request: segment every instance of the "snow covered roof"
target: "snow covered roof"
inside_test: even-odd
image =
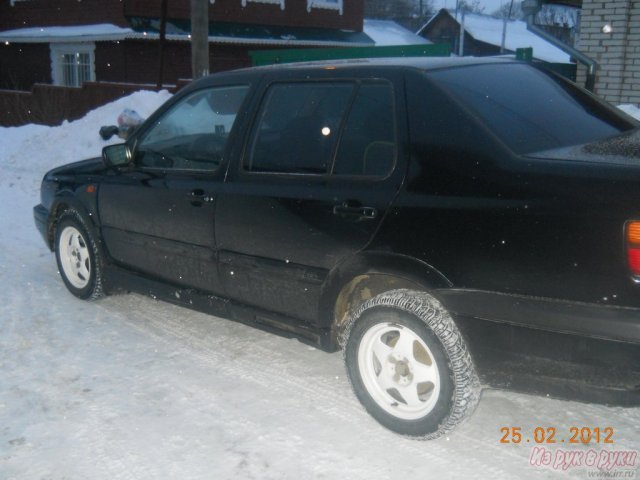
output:
[[[373,40],[361,32],[293,27],[275,27],[214,22],[210,28],[209,41],[213,43],[279,46],[283,45],[300,46],[325,46],[330,47],[353,46],[372,46]],[[124,28],[109,24],[37,27],[0,31],[0,42],[21,43],[42,43],[112,41],[130,39],[158,40],[158,35],[159,21],[145,25],[131,25],[135,28]],[[167,26],[166,39],[172,41],[190,41],[189,27],[168,22]],[[397,25],[398,31],[403,28]]]
[[[513,52],[518,48],[533,48],[533,56],[538,59],[549,62],[560,63],[570,63],[570,56],[560,49],[527,29],[526,22],[518,20],[507,22],[507,27],[505,44],[505,48]],[[500,46],[502,37],[503,20],[483,15],[471,14],[466,14],[464,18],[464,27],[467,32],[477,40],[494,45]]]
[[[120,40],[133,33],[133,29],[119,27],[112,24],[96,24],[92,25],[62,26],[56,26],[34,27],[0,31],[0,41],[4,42],[29,43],[45,43],[79,41],[97,41]]]
[[[429,44],[433,43],[417,35],[401,26],[395,22],[386,20],[364,19],[364,33],[374,41],[376,46],[410,45],[421,44]]]
[[[519,48],[532,48],[534,58],[553,63],[571,63],[569,55],[554,45],[527,29],[526,21],[515,20],[507,22],[505,49],[514,52]],[[503,20],[486,15],[472,14],[466,14],[464,18],[464,30],[475,39],[499,47],[502,39]],[[420,29],[419,33],[426,29],[443,13],[453,17],[449,11],[443,9],[435,15]]]

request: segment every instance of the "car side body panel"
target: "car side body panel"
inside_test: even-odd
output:
[[[329,70],[316,73],[312,78],[295,72],[265,73],[261,90],[268,92],[273,85],[313,86],[318,85],[351,85],[358,90],[363,79],[385,85],[394,93],[395,117],[393,122],[398,133],[394,168],[384,177],[373,178],[350,176],[257,173],[246,171],[244,167],[252,151],[253,133],[259,120],[254,112],[254,120],[245,133],[245,149],[232,158],[223,191],[219,196],[216,207],[216,240],[220,255],[220,274],[229,298],[257,307],[298,318],[320,327],[329,327],[319,316],[322,296],[329,272],[342,262],[367,246],[384,220],[388,208],[402,185],[406,169],[406,149],[407,137],[403,76],[396,71],[365,70],[359,74]],[[260,98],[254,109],[262,108],[267,100]]]
[[[487,383],[504,387],[516,382],[514,373],[528,369],[524,354],[535,368],[546,369],[540,358],[558,358],[549,376],[556,384],[560,372],[588,385],[603,370],[597,366],[575,375],[574,363],[591,364],[593,357],[630,366],[607,386],[624,392],[624,403],[640,399],[640,287],[628,271],[624,230],[626,222],[640,218],[640,165],[632,161],[541,154],[515,155],[473,112],[407,60],[362,62],[263,68],[216,75],[193,83],[157,111],[128,142],[135,151],[137,139],[176,104],[198,89],[215,86],[251,85],[243,108],[237,119],[220,168],[212,175],[146,170],[133,166],[107,168],[97,159],[54,169],[43,180],[42,203],[34,209],[35,220],[49,247],[59,205],[70,205],[88,218],[105,245],[107,284],[153,295],[298,338],[330,351],[338,349],[344,323],[353,306],[386,290],[404,288],[432,292],[456,318]],[[387,81],[394,87],[398,153],[391,174],[378,179],[261,173],[244,169],[267,90],[275,83]],[[213,201],[194,206],[193,191],[201,192]],[[438,59],[433,68],[450,68],[457,60]],[[482,61],[466,59],[460,65]]]

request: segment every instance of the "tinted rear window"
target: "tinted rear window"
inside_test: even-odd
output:
[[[277,84],[270,87],[259,116],[259,122],[254,130],[254,139],[248,163],[244,165],[245,169],[254,172],[321,174],[328,172],[331,160],[331,156],[338,138],[337,133],[355,86],[353,83],[303,83]]]
[[[469,108],[506,144],[516,153],[522,154],[587,143],[614,135],[634,127],[622,117],[615,115],[599,101],[586,94],[565,80],[523,64],[488,64],[430,72],[428,76],[444,89],[450,92]]]

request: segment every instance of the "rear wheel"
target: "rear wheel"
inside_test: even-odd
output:
[[[102,268],[101,254],[97,244],[89,232],[81,215],[76,210],[67,210],[60,217],[57,224],[55,240],[55,251],[58,267],[63,280],[69,291],[76,296],[83,299],[96,299],[103,295],[102,286]]]
[[[396,290],[379,295],[365,302],[351,317],[346,331],[345,360],[347,371],[355,393],[367,411],[385,427],[402,434],[425,439],[435,438],[451,430],[473,412],[478,401],[480,390],[478,380],[471,358],[461,335],[450,316],[438,301],[427,293],[408,290]]]

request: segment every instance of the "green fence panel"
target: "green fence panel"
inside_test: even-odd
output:
[[[398,57],[422,57],[426,56],[439,57],[450,55],[450,47],[446,44],[426,44],[422,45],[385,46],[377,47],[363,47],[329,48],[262,50],[249,52],[253,65],[258,66],[282,63],[343,59]]]

